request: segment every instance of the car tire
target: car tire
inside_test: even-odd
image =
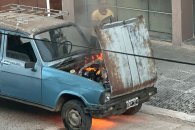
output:
[[[139,113],[140,108],[141,110],[142,104],[138,104],[140,105],[133,107],[129,109],[122,114],[127,115],[133,115],[137,113],[138,111]]]
[[[81,101],[75,100],[71,100],[69,101],[63,105],[61,113],[61,116],[66,130],[90,130],[92,123],[92,116],[89,116],[91,115],[85,113],[84,110],[84,105]]]

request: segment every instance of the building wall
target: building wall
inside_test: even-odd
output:
[[[62,10],[64,11],[68,11],[69,13],[68,17],[67,14],[65,17],[64,15],[64,19],[70,21],[75,22],[75,11],[74,13],[75,8],[74,5],[75,1],[73,0],[62,0]]]
[[[195,13],[193,10],[194,6],[193,4],[193,0],[172,0],[173,10],[173,16],[172,20],[173,26],[173,43],[176,45],[182,45],[184,41],[188,40],[189,39],[193,38],[194,34],[194,28],[193,21],[194,21],[193,17],[193,13]]]
[[[53,9],[62,10],[62,0],[50,0],[50,5],[52,10]]]
[[[114,12],[115,16],[118,20],[124,20],[142,15],[145,17],[147,26],[150,31],[151,35],[160,39],[167,40],[172,40],[172,35],[171,37],[172,31],[172,9],[171,0],[108,0],[108,7]],[[79,2],[75,2],[75,21],[84,26],[89,26],[90,24],[90,18],[93,11],[98,8],[98,0],[79,0]]]
[[[1,0],[0,5],[1,6],[5,5],[10,4],[19,4],[32,6],[45,7],[46,7],[46,1],[44,0]],[[0,6],[0,8],[1,10],[2,8]]]

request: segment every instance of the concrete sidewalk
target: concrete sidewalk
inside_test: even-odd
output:
[[[145,104],[151,105],[157,107],[173,110],[181,112],[190,113],[195,113],[195,66],[168,62],[164,61],[156,61],[158,74],[158,81],[156,85],[158,89],[158,94],[156,95],[148,102]],[[163,58],[185,62],[195,63],[195,47],[187,46],[180,47],[172,46],[172,45],[168,43],[152,41],[152,46],[154,53],[154,57]]]

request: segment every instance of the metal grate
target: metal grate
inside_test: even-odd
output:
[[[175,80],[164,78],[162,79],[164,80],[159,81],[156,85],[156,87],[161,88],[171,88],[175,85],[179,84],[180,82]]]
[[[179,80],[174,80],[162,76],[160,80],[156,85],[156,86],[158,89],[158,93],[154,96],[151,99],[147,104],[162,108],[174,110],[189,113],[194,113],[195,111],[195,92],[194,83],[188,81],[192,81],[195,79],[195,75],[194,75],[190,77],[183,81]],[[174,74],[176,75],[180,77],[180,76],[185,73],[180,74]],[[183,82],[187,80],[188,82]],[[171,75],[172,74],[168,75],[171,76]]]
[[[173,89],[178,90],[185,92],[190,92],[190,90],[193,90],[195,86],[195,84],[190,82],[184,82],[180,83],[180,84],[173,87]]]
[[[69,13],[68,11],[64,11],[51,9],[42,8],[30,6],[23,5],[13,4],[8,4],[10,5],[6,5],[2,7],[6,9],[2,11],[0,11],[0,13],[9,12],[20,13],[31,14],[43,16],[57,18],[62,16],[66,16],[70,14]]]
[[[167,104],[168,100],[173,99],[171,98],[175,97],[179,95],[180,97],[182,94],[182,92],[174,90],[167,88],[160,88],[159,90],[158,88],[158,93],[154,96],[153,96],[149,102],[148,103],[148,104],[153,105],[159,107],[163,107],[164,105],[162,104]]]
[[[190,82],[195,83],[195,75],[193,75],[191,76],[185,80],[183,81],[187,82]]]
[[[177,80],[182,81],[190,77],[192,75],[188,72],[181,71],[175,70],[170,70],[172,71],[169,71],[163,75],[168,78]]]
[[[183,112],[190,113],[194,113],[195,111],[195,95],[193,94],[182,94],[184,95],[180,95],[176,96],[169,100],[167,100],[165,104],[162,104],[165,106],[160,106],[167,109],[170,109]]]

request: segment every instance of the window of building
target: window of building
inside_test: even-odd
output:
[[[30,42],[30,39],[24,38],[22,38],[18,36],[12,35],[8,35],[7,38],[7,48],[6,55],[7,57],[23,61],[28,62],[36,62],[37,60],[33,49]]]

